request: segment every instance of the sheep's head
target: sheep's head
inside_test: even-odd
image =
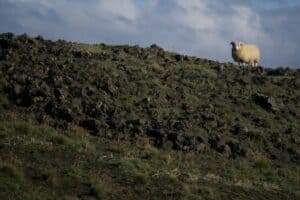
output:
[[[237,46],[238,46],[239,49],[243,44],[244,46],[244,43],[240,41],[240,43],[239,41]]]
[[[230,43],[232,47],[232,50],[238,50],[238,45],[235,45],[237,44],[233,41]]]
[[[243,44],[243,42],[237,42],[237,43],[233,41],[230,43],[232,45],[232,49],[236,51],[240,49],[240,48]]]

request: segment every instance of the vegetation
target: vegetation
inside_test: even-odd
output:
[[[300,199],[300,71],[288,68],[267,69],[262,67],[254,68],[249,67],[241,68],[231,63],[223,63],[167,52],[156,45],[146,48],[135,46],[110,46],[102,44],[92,45],[46,40],[41,37],[31,38],[26,35],[17,36],[7,33],[0,35],[0,199],[180,199]]]

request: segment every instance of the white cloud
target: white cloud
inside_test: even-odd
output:
[[[214,29],[217,25],[217,21],[216,18],[209,15],[208,1],[204,0],[205,1],[190,0],[186,1],[182,0],[178,0],[177,3],[180,8],[179,10],[173,11],[173,15],[175,19],[176,20],[183,25],[187,26],[198,31]]]
[[[140,13],[138,12],[140,12],[138,8],[133,2],[132,0],[103,0],[98,3],[99,12],[103,12],[105,13],[103,14],[116,16],[124,18],[128,20],[135,21],[138,17]]]
[[[231,28],[232,32],[235,37],[240,37],[249,41],[258,43],[258,38],[264,35],[261,24],[259,15],[253,12],[250,8],[239,6],[234,6],[232,10],[232,16],[229,16],[231,17],[225,20],[227,20],[227,24],[231,22]]]
[[[204,37],[208,32],[215,33],[221,33],[218,37],[225,37],[224,31],[234,38],[239,39],[237,38],[248,40],[255,42],[260,36],[264,35],[261,24],[259,15],[249,8],[244,6],[239,5],[235,6],[227,7],[228,11],[227,13],[219,13],[215,11],[213,5],[212,7],[210,3],[213,1],[203,0],[205,1],[189,0],[177,0],[180,9],[173,11],[174,13],[173,18],[183,26],[187,26],[187,27],[200,33],[202,32]]]

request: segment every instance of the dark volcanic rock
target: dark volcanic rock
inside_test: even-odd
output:
[[[281,67],[280,68],[269,70],[268,69],[268,73],[267,71],[268,75],[277,76],[288,76],[293,74],[295,72],[291,69],[289,68],[285,68]]]
[[[16,36],[12,34],[0,34],[0,101],[1,117],[5,118],[4,111],[18,112],[27,112],[35,117],[38,123],[45,123],[54,127],[64,129],[70,125],[81,126],[94,135],[98,135],[121,139],[131,139],[136,142],[145,137],[158,147],[167,149],[170,147],[177,150],[202,152],[213,151],[226,157],[234,158],[247,156],[247,152],[258,152],[272,158],[280,159],[280,153],[284,152],[289,159],[296,162],[299,143],[300,121],[299,91],[300,79],[300,71],[288,68],[268,69],[246,67],[242,68],[231,63],[220,63],[215,61],[182,55],[165,51],[157,45],[152,45],[147,48],[125,45],[119,46],[101,45],[91,45],[71,43],[61,40],[54,42],[41,37],[31,38],[26,35]]]
[[[46,105],[44,109],[46,113],[57,119],[63,120],[68,122],[72,122],[74,118],[74,113],[73,113],[71,108],[66,105],[57,105],[54,100],[50,100]]]
[[[253,96],[255,103],[259,105],[266,110],[274,111],[278,111],[279,109],[277,104],[274,98],[272,97],[270,97],[266,95],[258,93],[254,94]]]
[[[95,119],[85,119],[87,120],[83,120],[78,124],[84,128],[88,129],[92,135],[97,135],[101,134],[101,130],[103,133],[105,130],[106,129],[110,127],[104,122],[101,123],[101,122]]]

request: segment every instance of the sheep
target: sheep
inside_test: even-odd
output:
[[[232,57],[235,62],[238,62],[239,66],[242,62],[242,64],[250,64],[253,66],[257,66],[260,60],[260,51],[258,47],[252,44],[245,44],[241,42],[236,43],[234,42],[229,43],[232,45]]]

